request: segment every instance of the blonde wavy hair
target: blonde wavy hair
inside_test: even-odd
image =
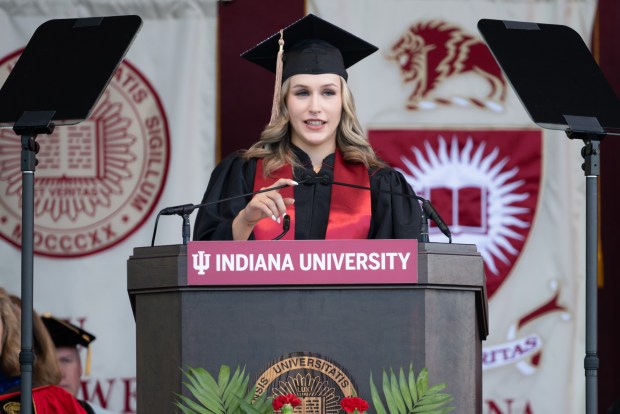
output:
[[[20,376],[19,354],[21,350],[21,300],[15,296],[10,295],[2,288],[0,288],[0,322],[2,326],[2,341],[0,349],[0,370],[6,377]],[[62,375],[57,360],[55,347],[51,338],[40,317],[34,311],[33,316],[33,346],[36,357],[34,361],[32,382],[33,386],[52,385],[59,385]]]
[[[264,158],[264,175],[268,176],[284,164],[289,164],[296,168],[301,166],[291,150],[290,135],[290,118],[286,102],[290,86],[290,78],[283,82],[281,89],[281,95],[279,103],[279,116],[267,125],[261,134],[260,140],[240,154],[244,159],[259,158]],[[385,167],[385,163],[378,158],[365,136],[356,114],[354,99],[351,91],[344,78],[340,77],[342,102],[342,114],[336,133],[336,145],[346,161],[354,163],[363,163],[368,169]]]

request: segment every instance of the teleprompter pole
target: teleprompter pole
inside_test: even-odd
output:
[[[19,356],[21,375],[21,413],[28,414],[32,413],[32,380],[34,359],[33,344],[33,325],[32,320],[33,298],[33,288],[34,208],[34,173],[36,165],[36,154],[38,150],[38,144],[35,140],[36,134],[26,134],[21,137],[22,149],[21,153],[22,185],[22,220],[21,295],[22,316],[21,321],[21,351]]]
[[[586,344],[584,364],[586,385],[586,414],[598,414],[598,377],[599,359],[597,355],[597,302],[598,252],[598,178],[600,174],[600,141],[584,139],[585,146],[581,149],[585,162],[583,166],[586,178]]]
[[[33,368],[35,357],[33,350],[33,288],[34,258],[34,197],[35,173],[37,162],[36,156],[40,148],[36,138],[39,133],[52,134],[55,125],[51,122],[55,111],[26,111],[16,123],[13,129],[21,138],[22,201],[22,236],[21,275],[21,351],[19,356],[20,366],[20,414],[33,414],[32,389]]]

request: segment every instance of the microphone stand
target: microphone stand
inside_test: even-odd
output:
[[[426,243],[430,242],[429,237],[429,227],[428,218],[424,209],[422,209],[421,213],[421,217],[420,234],[419,241],[422,242]]]
[[[360,189],[387,194],[400,196],[415,199],[422,202],[421,221],[421,231],[419,241],[422,242],[429,242],[428,219],[429,218],[433,220],[444,235],[449,239],[449,243],[452,243],[452,238],[450,230],[433,206],[429,200],[419,196],[385,190],[378,189],[352,184],[334,181],[331,181],[328,176],[322,176],[318,177],[307,177],[299,183],[309,182],[337,185]]]
[[[308,183],[338,185],[370,191],[416,199],[422,202],[421,217],[421,221],[420,226],[421,230],[419,242],[429,242],[429,231],[428,218],[432,219],[445,236],[449,239],[449,243],[452,243],[452,238],[450,230],[433,206],[430,201],[420,196],[378,189],[352,184],[334,181],[331,181],[328,176],[322,176],[312,177],[308,176],[299,182],[299,184]],[[183,218],[182,231],[182,240],[185,245],[190,241],[190,230],[189,215],[197,208],[213,205],[239,198],[251,196],[265,192],[272,191],[288,187],[285,183],[284,185],[272,187],[257,191],[230,197],[223,199],[196,205],[192,204],[187,204],[164,208],[157,214],[151,245],[154,246],[158,222],[161,215],[178,215]],[[285,235],[290,224],[290,218],[285,214],[283,226],[283,232],[273,240],[277,240]]]
[[[183,221],[182,232],[182,239],[184,246],[185,244],[186,246],[190,239],[190,229],[189,214],[183,214],[182,217]]]
[[[190,227],[189,216],[195,209],[217,204],[239,198],[247,197],[266,192],[278,190],[289,186],[285,184],[278,186],[267,188],[253,192],[243,194],[205,203],[195,205],[193,204],[187,204],[169,207],[162,209],[157,215],[152,238],[151,247],[154,246],[158,223],[159,219],[161,215],[177,215],[181,216],[183,220],[182,227],[182,236],[183,244],[186,245],[190,240]],[[280,237],[284,236],[288,230],[287,228]],[[287,224],[285,215],[285,224]],[[288,222],[290,225],[290,217]]]

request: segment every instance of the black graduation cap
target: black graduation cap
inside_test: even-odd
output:
[[[346,69],[379,49],[377,47],[342,29],[312,14],[309,14],[273,35],[248,51],[244,52],[241,56],[277,74],[277,65],[280,37],[284,40],[283,51],[283,58],[282,81],[295,74],[315,74],[332,73],[337,74],[347,79]]]
[[[44,314],[41,318],[51,336],[53,342],[56,347],[76,347],[79,345],[86,347],[88,349],[85,369],[87,376],[90,372],[90,364],[91,354],[89,344],[96,339],[95,336],[75,325],[63,320],[54,317],[49,314]]]

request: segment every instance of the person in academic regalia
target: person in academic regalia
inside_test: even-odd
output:
[[[62,377],[59,385],[71,394],[76,398],[81,387],[81,380],[83,372],[83,368],[80,353],[80,348],[86,348],[86,360],[85,367],[86,375],[90,375],[91,343],[96,339],[93,334],[67,321],[55,317],[49,314],[44,314],[41,318],[45,326],[50,334],[55,347],[55,351],[62,375]],[[93,403],[82,400],[78,400],[88,413],[101,414],[111,414],[113,413]]]
[[[0,286],[0,394],[7,393],[20,390],[20,367],[19,356],[21,349],[21,303],[18,297],[11,295]],[[33,350],[36,356],[33,366],[32,382],[34,387],[51,384],[55,385],[59,383],[61,376],[60,370],[55,357],[54,346],[39,316],[34,311],[33,316]]]
[[[37,313],[33,311],[33,350],[35,354],[32,376],[32,396],[33,412],[37,414],[88,414],[73,396],[58,386],[61,376],[52,341],[44,325]],[[19,355],[21,350],[21,310],[19,298],[9,294],[1,287],[0,290],[0,414],[14,414],[20,412],[21,384]]]
[[[413,191],[402,174],[389,167],[377,157],[364,134],[356,115],[353,97],[347,83],[347,68],[376,51],[376,47],[328,22],[310,14],[277,33],[241,56],[276,73],[275,89],[271,120],[262,133],[259,141],[248,149],[225,158],[213,171],[202,202],[214,204],[198,209],[193,240],[229,240],[272,239],[281,233],[284,214],[290,216],[290,229],[284,239],[378,239],[401,238],[417,239],[420,235],[421,209]],[[280,185],[284,188],[218,203],[213,202]],[[371,187],[372,191],[337,185],[332,182]]]

